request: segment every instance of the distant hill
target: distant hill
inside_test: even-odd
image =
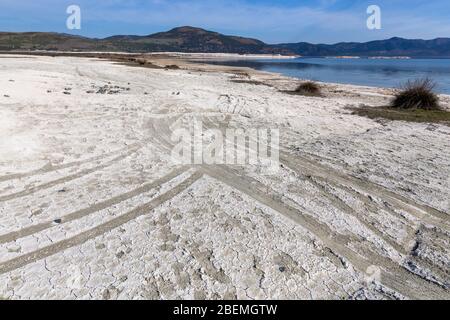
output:
[[[107,45],[107,42],[100,41],[93,39],[71,35],[66,34],[54,33],[34,32],[20,33],[0,32],[0,50],[4,51],[15,50],[53,50],[62,51],[75,50],[86,51],[101,50],[101,51],[115,48],[111,45]]]
[[[179,27],[166,32],[157,33],[152,35],[139,37],[140,36],[116,36],[104,39],[108,41],[112,41],[118,46],[132,51],[136,50],[145,51],[167,51],[196,52],[251,53],[259,53],[269,49],[267,45],[263,42],[255,39],[233,36],[227,36],[219,33],[213,32],[198,28],[190,27]]]
[[[137,52],[161,52],[165,51],[178,52],[237,53],[262,53],[283,52],[283,49],[272,48],[261,41],[254,39],[235,36],[228,36],[198,28],[190,27],[179,27],[166,32],[158,33],[146,36],[122,35],[113,36],[103,39],[93,39],[65,34],[51,33],[0,33],[0,50],[4,51],[17,50],[48,50],[65,51],[69,50],[82,51],[114,51]]]
[[[124,35],[119,35],[101,39],[95,39],[59,33],[42,33],[36,32],[22,33],[0,32],[0,51],[25,50],[85,51],[113,51],[136,52],[160,52],[164,51],[175,52],[233,53],[244,54],[260,54],[265,53],[310,56],[400,56],[423,57],[450,57],[450,38],[440,38],[432,40],[411,40],[399,38],[361,43],[349,42],[330,45],[322,44],[314,44],[303,42],[270,45],[256,39],[226,35],[198,28],[186,26],[146,36]]]
[[[275,47],[284,49],[300,55],[309,56],[399,56],[422,57],[450,57],[450,38],[440,38],[432,40],[412,40],[395,37],[387,40],[374,41],[363,43],[346,42],[330,45],[320,44],[316,45],[304,42],[283,44],[275,45]]]

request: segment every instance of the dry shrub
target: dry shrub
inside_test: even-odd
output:
[[[439,99],[437,95],[434,91],[436,84],[434,81],[429,78],[424,78],[412,81],[408,81],[402,86],[400,91],[396,95],[393,100],[391,104],[392,108],[405,109],[412,109],[435,110],[440,110]]]
[[[321,94],[321,90],[320,86],[316,83],[312,81],[307,81],[299,85],[295,91],[295,93],[305,95],[319,96]]]

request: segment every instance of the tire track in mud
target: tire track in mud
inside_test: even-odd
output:
[[[0,182],[18,179],[31,177],[36,175],[43,174],[60,170],[66,169],[72,167],[79,166],[104,159],[131,149],[136,148],[139,144],[135,144],[123,149],[106,153],[98,156],[83,160],[55,166],[53,166],[50,164],[44,166],[44,167],[31,171],[23,173],[19,173],[2,176],[0,176]]]
[[[387,236],[377,228],[374,224],[376,221],[367,217],[360,213],[337,196],[327,191],[325,186],[312,179],[307,180],[312,183],[319,191],[321,196],[328,200],[329,202],[342,212],[350,215],[354,217],[365,227],[378,237],[394,248],[394,249],[402,254],[408,254],[410,250]],[[412,230],[408,230],[408,235],[414,234],[414,230],[410,228]],[[375,207],[371,207],[370,210],[375,213],[377,211]],[[335,185],[332,187],[340,187]]]
[[[342,177],[346,177],[351,179],[355,185],[367,184],[367,193],[371,192],[375,195],[381,197],[379,194],[381,194],[385,197],[392,198],[399,202],[403,202],[403,206],[415,207],[416,211],[424,211],[428,214],[447,221],[450,219],[450,214],[439,210],[426,204],[422,204],[412,199],[390,190],[382,185],[369,181],[365,181],[361,179],[343,171],[346,174],[339,173]],[[294,157],[304,162],[326,171],[333,171],[337,173],[336,169],[332,169],[331,167],[321,164],[318,160],[322,160],[326,162],[330,162],[335,165],[343,167],[345,164],[340,162],[335,159],[332,159],[308,152],[304,152],[300,155],[294,154],[293,155],[289,152],[285,152],[286,157]],[[294,139],[298,134],[298,133],[288,132],[287,135]]]
[[[171,172],[163,177],[158,179],[153,182],[144,185],[131,191],[122,194],[101,202],[95,204],[87,208],[76,211],[61,217],[60,218],[61,222],[57,225],[60,225],[74,221],[82,218],[96,212],[107,208],[150,191],[155,188],[172,180],[187,171],[189,167],[182,167]],[[55,226],[52,220],[30,226],[7,234],[0,235],[0,245],[25,237],[35,234]]]
[[[424,222],[420,220],[418,221],[412,221],[407,218],[394,210],[397,208],[392,207],[391,204],[386,202],[384,205],[378,204],[372,199],[371,200],[370,195],[365,195],[354,189],[348,186],[343,185],[339,185],[322,178],[316,176],[317,183],[324,185],[328,185],[336,189],[340,189],[364,204],[368,210],[374,214],[377,214],[379,210],[383,210],[391,216],[392,218],[397,219],[405,223],[410,223],[406,226],[408,235],[404,241],[404,245],[407,245],[414,235],[418,226]],[[409,247],[407,250],[409,251]]]
[[[389,190],[384,187],[377,184],[359,179],[350,175],[325,166],[304,156],[297,154],[293,155],[285,151],[283,146],[280,145],[280,162],[293,171],[303,175],[308,174],[322,179],[329,183],[349,187],[356,191],[360,190],[369,194],[390,202],[395,207],[409,213],[427,223],[450,230],[449,222],[450,216],[447,214],[429,206],[421,204]],[[207,117],[205,123],[208,128],[212,128],[222,130],[230,124],[223,121],[214,121],[211,117]]]
[[[449,216],[445,213],[433,208],[415,202],[400,195],[388,190],[383,187],[367,181],[364,181],[352,176],[340,173],[335,170],[314,162],[304,157],[297,155],[293,156],[285,152],[280,152],[280,161],[287,167],[295,172],[302,174],[309,174],[320,178],[328,183],[341,185],[349,187],[355,190],[364,192],[390,202],[394,206],[411,214],[418,218],[422,221],[449,230]]]
[[[450,295],[443,288],[411,272],[389,258],[380,255],[367,248],[356,235],[344,235],[337,233],[325,224],[320,222],[312,216],[290,206],[282,201],[282,197],[274,192],[269,193],[269,187],[262,184],[255,180],[230,169],[214,166],[202,166],[201,171],[210,176],[246,194],[262,204],[271,208],[280,214],[285,216],[307,229],[320,239],[325,245],[344,257],[358,270],[364,274],[370,266],[380,266],[382,270],[382,283],[388,287],[408,297],[415,298],[440,298]],[[310,174],[328,183],[357,190],[361,188],[357,178],[347,176],[312,162],[299,156],[299,160],[293,159],[289,153],[281,151],[281,162],[293,171],[303,175]],[[173,144],[170,138],[171,131],[168,122],[170,118],[151,122],[151,128],[153,139],[164,153],[169,151]],[[408,207],[413,207],[420,218],[435,224],[441,222],[432,217],[418,204],[419,209],[415,208],[416,204],[409,199],[407,208],[397,197],[395,193],[391,197],[398,200],[394,203],[409,213]],[[376,187],[369,188],[369,195],[374,189],[376,195],[381,198],[385,198],[384,193],[378,191]],[[223,129],[223,125],[208,119],[214,126],[219,125],[219,129]],[[345,210],[346,214],[352,214]]]
[[[192,175],[174,188],[154,199],[124,214],[98,226],[89,230],[83,232],[75,236],[58,242],[41,249],[35,251],[18,257],[0,264],[0,275],[10,272],[35,262],[39,261],[63,251],[80,245],[92,239],[96,238],[129,222],[147,214],[159,206],[180,194],[191,186],[203,176],[203,172],[197,171]]]
[[[215,166],[205,167],[201,170],[206,174],[242,192],[262,204],[270,208],[300,225],[320,239],[325,245],[349,261],[356,269],[365,274],[369,267],[374,266],[380,267],[382,271],[381,278],[382,284],[402,294],[407,297],[415,299],[442,299],[442,297],[446,297],[450,298],[450,294],[447,290],[412,273],[388,258],[371,251],[367,247],[361,246],[361,253],[349,248],[349,244],[357,244],[362,241],[354,236],[345,236],[337,233],[332,230],[326,225],[316,220],[312,216],[293,208],[279,200],[282,196],[273,191],[269,191],[268,187],[251,178],[247,177],[239,176],[238,172],[235,172],[227,168]]]
[[[0,196],[0,202],[2,202],[20,198],[34,193],[43,190],[77,179],[97,171],[107,168],[115,163],[125,159],[131,155],[137,152],[140,148],[136,147],[130,149],[132,150],[127,153],[114,158],[106,163],[93,167],[94,168],[85,169],[77,173],[54,180],[31,188],[18,192],[2,196]]]
[[[373,219],[368,219],[360,214],[341,199],[340,198],[325,190],[324,186],[316,181],[321,181],[329,185],[344,189],[352,195],[363,202],[371,213],[376,214],[380,208],[384,210],[396,219],[402,218],[399,214],[395,212],[390,208],[381,208],[378,204],[370,202],[365,196],[354,189],[352,183],[342,184],[343,179],[336,181],[327,178],[342,175],[334,170],[325,168],[331,172],[322,175],[318,175],[316,170],[311,169],[311,167],[305,168],[305,164],[300,168],[289,165],[292,157],[284,151],[280,151],[280,160],[290,169],[300,175],[304,176],[309,174],[311,178],[309,179],[318,189],[321,195],[344,213],[354,217],[376,236],[383,240],[398,252],[405,255],[409,253],[410,249],[410,244],[414,239],[415,229],[405,224],[407,235],[402,244],[385,234],[372,223]],[[160,145],[165,147],[168,151],[173,145],[167,138],[170,134],[170,130],[168,125],[159,121],[153,123],[153,132],[161,134],[155,134],[155,137],[159,138]],[[225,126],[224,122],[214,122],[214,118],[206,117],[204,124],[207,129],[210,128],[218,129],[223,131]],[[442,226],[440,221],[423,218],[428,216],[422,214],[418,217],[434,225]],[[400,208],[410,213],[404,206],[400,206]],[[358,178],[349,177],[350,180]],[[383,199],[383,196],[378,196]]]
[[[257,201],[270,207],[274,210],[301,225],[318,237],[326,245],[347,259],[356,269],[365,274],[368,268],[375,265],[382,268],[382,283],[388,287],[395,290],[408,297],[415,298],[441,298],[446,295],[450,298],[450,294],[441,287],[406,269],[401,265],[387,257],[382,256],[368,249],[357,236],[345,236],[335,232],[326,225],[320,222],[311,215],[303,214],[296,209],[292,208],[281,200],[281,195],[274,197],[268,194],[268,187],[251,178],[238,175],[242,172],[232,172],[231,169],[225,170],[216,166],[201,166],[206,174],[248,195]],[[302,175],[308,174],[329,184],[357,191],[363,182],[359,183],[357,178],[341,174],[336,171],[311,162],[299,157],[298,161],[293,161],[290,154],[282,150],[280,154],[281,163],[285,164],[289,169]],[[386,198],[384,194],[390,195],[387,200],[394,198],[394,205],[408,212],[412,209],[416,216],[435,225],[440,225],[441,221],[433,216],[437,210],[418,204],[411,200],[399,198],[397,194],[388,191],[384,192],[377,189],[384,187],[368,184],[368,194],[374,194],[382,199]],[[171,131],[167,126],[158,131],[158,125],[162,124],[158,122],[154,130],[160,134],[156,136],[167,151],[172,145],[168,140]],[[403,254],[407,250],[388,238],[378,229],[372,227],[368,229],[392,246],[396,250]],[[352,210],[348,210],[348,206],[343,200],[333,199],[332,202],[345,213],[354,216],[358,214]],[[204,123],[207,128],[224,130],[224,124],[207,117]],[[356,244],[359,252],[355,251],[349,247],[349,243]],[[326,195],[326,191],[322,190],[323,195],[331,201],[333,194]],[[362,221],[361,217],[357,218],[361,223],[367,226],[370,222]],[[444,213],[438,212],[438,217],[445,218]],[[292,162],[296,163],[300,162],[304,165],[294,166]],[[376,214],[376,203],[371,208]],[[406,209],[401,199],[407,203]],[[358,191],[358,196],[362,196]]]

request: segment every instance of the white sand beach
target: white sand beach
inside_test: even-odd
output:
[[[370,119],[352,114],[348,107],[388,105],[393,90],[323,83],[323,97],[310,97],[288,94],[284,90],[293,90],[300,81],[278,75],[240,68],[202,65],[188,62],[189,56],[147,56],[156,66],[176,65],[180,68],[144,68],[91,58],[0,55],[0,298],[9,299],[433,299],[450,299],[450,127],[446,125]],[[277,128],[280,133],[280,167],[277,174],[268,174],[253,166],[201,165],[176,165],[171,159],[173,123],[189,123],[194,117],[201,120],[206,128]],[[441,96],[441,104],[450,110],[450,96]]]

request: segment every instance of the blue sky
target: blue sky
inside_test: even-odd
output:
[[[306,41],[316,43],[333,43],[343,41],[367,41],[397,36],[409,38],[423,38],[450,37],[450,1],[444,0],[298,0],[120,0],[0,0],[0,31],[50,31],[70,33],[93,37],[104,37],[116,34],[132,34],[145,35],[184,25],[191,25],[225,33],[253,37],[272,43]],[[82,29],[76,32],[66,29],[66,8],[73,4],[80,5],[82,12]],[[366,10],[371,3],[380,6],[382,13],[382,30],[369,30],[366,26],[367,15]]]

